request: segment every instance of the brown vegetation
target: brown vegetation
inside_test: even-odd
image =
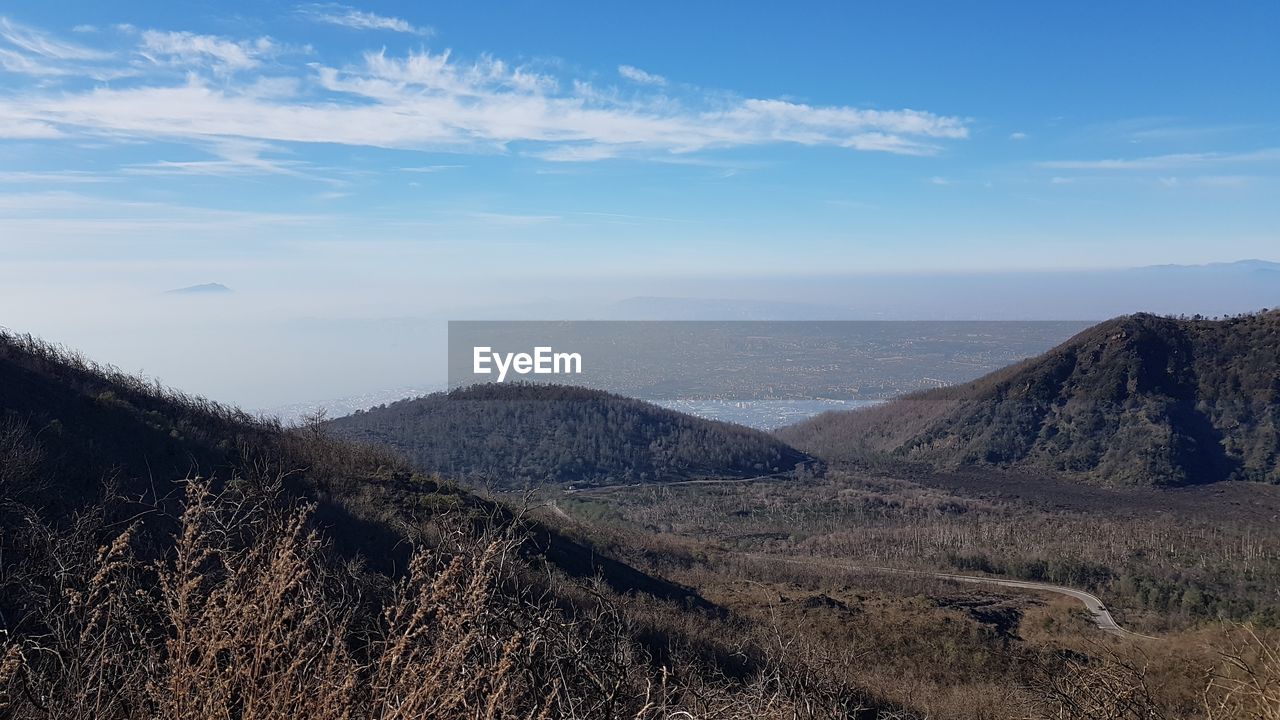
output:
[[[0,685],[0,716],[19,718],[261,718],[833,718],[1031,720],[1069,718],[1274,718],[1280,674],[1275,633],[1261,624],[1224,636],[1214,621],[1231,602],[1252,602],[1252,614],[1275,593],[1274,536],[1262,525],[1214,526],[1175,516],[1137,524],[1132,518],[1036,510],[999,497],[966,496],[891,477],[836,473],[824,479],[619,489],[607,496],[562,495],[544,523],[527,507],[484,499],[442,480],[415,474],[393,455],[329,438],[318,421],[292,430],[97,367],[34,341],[0,336]],[[1170,633],[1158,643],[1139,646],[1100,638],[1076,608],[1024,593],[977,590],[927,578],[859,572],[820,560],[872,557],[924,568],[986,563],[971,572],[1035,570],[1102,587],[1122,601],[1117,568],[1140,566],[1179,592],[1177,604],[1148,609]],[[1217,603],[1186,601],[1189,589],[1209,589]],[[594,522],[560,527],[567,514]]]
[[[823,415],[779,432],[781,438],[828,461],[877,462],[887,457],[942,467],[1016,467],[1117,485],[1182,486],[1232,479],[1280,483],[1280,310],[1218,320],[1179,319],[1140,314],[1102,322],[1043,355],[960,386],[914,394],[868,410]]]
[[[1244,520],[1233,497],[1198,496],[1193,511],[1141,512],[1146,498],[1111,498],[1109,509],[1074,510],[1051,505],[1044,508],[1007,497],[962,494],[891,477],[835,469],[823,479],[806,482],[764,481],[747,484],[630,488],[599,496],[570,495],[557,501],[569,513],[631,532],[690,538],[727,550],[834,560],[861,565],[993,575],[1067,585],[1099,594],[1121,621],[1143,632],[1161,633],[1216,620],[1280,624],[1280,535],[1270,520]],[[673,569],[660,563],[651,566],[654,571],[671,574]]]
[[[835,471],[822,480],[629,488],[605,494],[575,494],[555,499],[562,511],[617,528],[612,551],[639,566],[697,588],[705,597],[738,613],[784,627],[780,634],[856,659],[846,672],[860,683],[931,718],[1250,718],[1240,704],[1212,716],[1205,703],[1224,701],[1224,684],[1208,684],[1207,669],[1228,670],[1218,651],[1231,647],[1221,622],[1237,607],[1257,622],[1255,652],[1277,646],[1276,631],[1265,626],[1274,616],[1277,567],[1275,528],[1263,524],[1218,522],[1233,506],[1215,509],[1208,495],[1197,505],[1203,518],[1156,515],[1136,520],[1121,503],[1108,512],[1047,511],[1006,498],[965,496],[895,478]],[[1027,576],[1097,591],[1124,625],[1160,635],[1159,641],[1111,640],[1098,632],[1077,601],[1008,589],[954,583],[919,575],[884,574],[858,565]],[[1145,577],[1155,593],[1134,592],[1128,582]],[[986,567],[973,567],[972,558],[986,557]],[[1241,682],[1247,676],[1238,668],[1230,676]],[[1262,697],[1254,682],[1249,697]]]
[[[561,589],[560,598],[577,597],[572,613],[524,576],[516,537],[495,529],[480,535],[442,519],[430,528],[431,543],[418,546],[406,577],[391,582],[329,556],[322,537],[307,526],[308,508],[236,492],[211,497],[206,483],[191,482],[173,550],[154,563],[139,558],[132,526],[93,553],[87,553],[81,529],[51,540],[50,551],[59,565],[55,576],[26,578],[46,592],[25,633],[7,636],[0,654],[0,705],[6,717],[68,720],[153,717],[210,718],[585,718],[734,717],[850,717],[864,704],[850,687],[825,680],[817,664],[788,647],[754,646],[748,631],[734,631],[746,652],[757,656],[756,670],[735,681],[678,650],[665,665],[656,665],[636,638],[638,617],[660,617],[653,609],[631,613],[626,601],[590,584]]]

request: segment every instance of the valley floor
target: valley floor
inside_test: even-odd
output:
[[[1280,513],[1280,488],[1228,485],[1165,492],[1105,490],[1044,479],[974,474],[910,476],[838,468],[817,479],[760,478],[747,481],[628,486],[548,496],[548,512],[582,522],[593,534],[609,527],[616,539],[616,552],[636,564],[693,587],[713,603],[776,627],[779,641],[838,656],[854,681],[933,718],[1024,718],[1065,708],[1101,683],[1126,683],[1142,691],[1160,718],[1206,717],[1206,672],[1220,663],[1240,623],[1274,627],[1280,608],[1280,532],[1270,520]]]

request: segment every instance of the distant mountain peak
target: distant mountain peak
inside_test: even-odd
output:
[[[830,461],[882,454],[944,468],[994,466],[1046,471],[1118,485],[1188,485],[1231,479],[1280,483],[1280,391],[1275,368],[1280,367],[1280,311],[1270,311],[1220,320],[1180,319],[1141,313],[1112,319],[1087,330],[1041,356],[1001,370],[967,384],[909,395],[869,410],[820,416],[776,433],[794,447]]]
[[[1244,269],[1261,270],[1280,271],[1280,263],[1258,259],[1244,259],[1229,263],[1223,263],[1222,265]]]
[[[231,289],[221,283],[211,282],[174,289],[166,291],[165,294],[224,294],[233,292]]]
[[[1280,263],[1256,258],[1251,258],[1232,261],[1215,262],[1200,264],[1167,264],[1146,266],[1138,269],[1157,270],[1188,270],[1209,268],[1220,269],[1259,270],[1280,271]]]

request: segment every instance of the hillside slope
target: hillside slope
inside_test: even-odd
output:
[[[376,717],[396,709],[407,716],[447,718],[643,717],[658,703],[706,718],[708,704],[731,709],[713,717],[769,717],[765,710],[813,705],[817,697],[841,717],[877,718],[871,694],[847,680],[825,685],[821,696],[797,680],[812,670],[789,659],[777,661],[754,623],[710,605],[693,590],[607,556],[589,527],[555,528],[440,479],[415,473],[390,453],[329,437],[320,427],[287,428],[96,365],[60,348],[0,330],[0,684],[0,714],[7,718],[100,720],[144,717]]]
[[[617,395],[575,387],[543,385],[482,385],[395,403],[331,421],[326,426],[341,437],[380,444],[402,452],[419,470],[509,486],[547,482],[610,483],[681,480],[702,477],[744,477],[791,471],[812,459],[766,434],[740,426],[706,420]]]
[[[153,541],[161,544],[180,511],[186,478],[213,478],[219,487],[234,477],[263,486],[279,483],[287,495],[315,503],[314,519],[342,555],[362,557],[375,568],[390,572],[403,571],[409,556],[408,535],[429,518],[446,514],[506,525],[516,521],[510,510],[434,477],[418,474],[391,453],[329,437],[318,428],[289,429],[208,400],[175,392],[33,338],[0,332],[0,520],[9,521],[6,512],[31,512],[55,524],[64,524],[90,509],[104,513],[108,522],[147,518]],[[658,597],[702,604],[687,588],[647,575],[549,527],[524,519],[520,528],[529,557],[543,558],[573,577],[602,577],[620,592],[642,591]]]
[[[1280,483],[1280,310],[1222,320],[1176,319],[1143,314],[1122,317],[1096,325],[1043,355],[963,385],[914,394],[876,408],[850,413],[830,413],[779,431],[780,439],[831,461],[881,455],[948,468],[985,465],[1049,471],[1088,480],[1120,485],[1178,486],[1233,479]]]

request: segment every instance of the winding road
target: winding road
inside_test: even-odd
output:
[[[1103,602],[1096,596],[1080,590],[1046,583],[990,577],[902,569],[878,566],[857,565],[832,561],[798,559],[756,554],[748,556],[756,559],[839,568],[849,570],[920,576],[959,582],[994,585],[1064,595],[1080,601],[1088,612],[1099,629],[1110,634],[1131,639],[1154,640],[1158,638],[1134,632],[1121,627],[1115,620]]]
[[[748,554],[754,559],[841,568],[848,570],[919,576],[968,583],[992,585],[1055,594],[1069,597],[1081,602],[1098,628],[1106,633],[1130,639],[1156,640],[1157,638],[1128,630],[1119,625],[1100,598],[1090,593],[1072,588],[1039,582],[983,576],[912,570],[879,566],[860,565],[824,560],[788,558],[759,554]],[[623,484],[582,488],[565,491],[571,495],[603,494],[626,488],[704,484],[730,484],[745,483],[779,478],[778,474],[746,478],[690,480],[637,484]],[[552,501],[550,510],[568,520],[568,515]]]
[[[742,478],[710,478],[674,481],[640,482],[621,484],[603,485],[569,489],[562,491],[567,495],[605,494],[619,490],[628,489],[645,489],[689,485],[734,484],[739,484],[786,478],[785,474],[775,473],[771,474]]]

